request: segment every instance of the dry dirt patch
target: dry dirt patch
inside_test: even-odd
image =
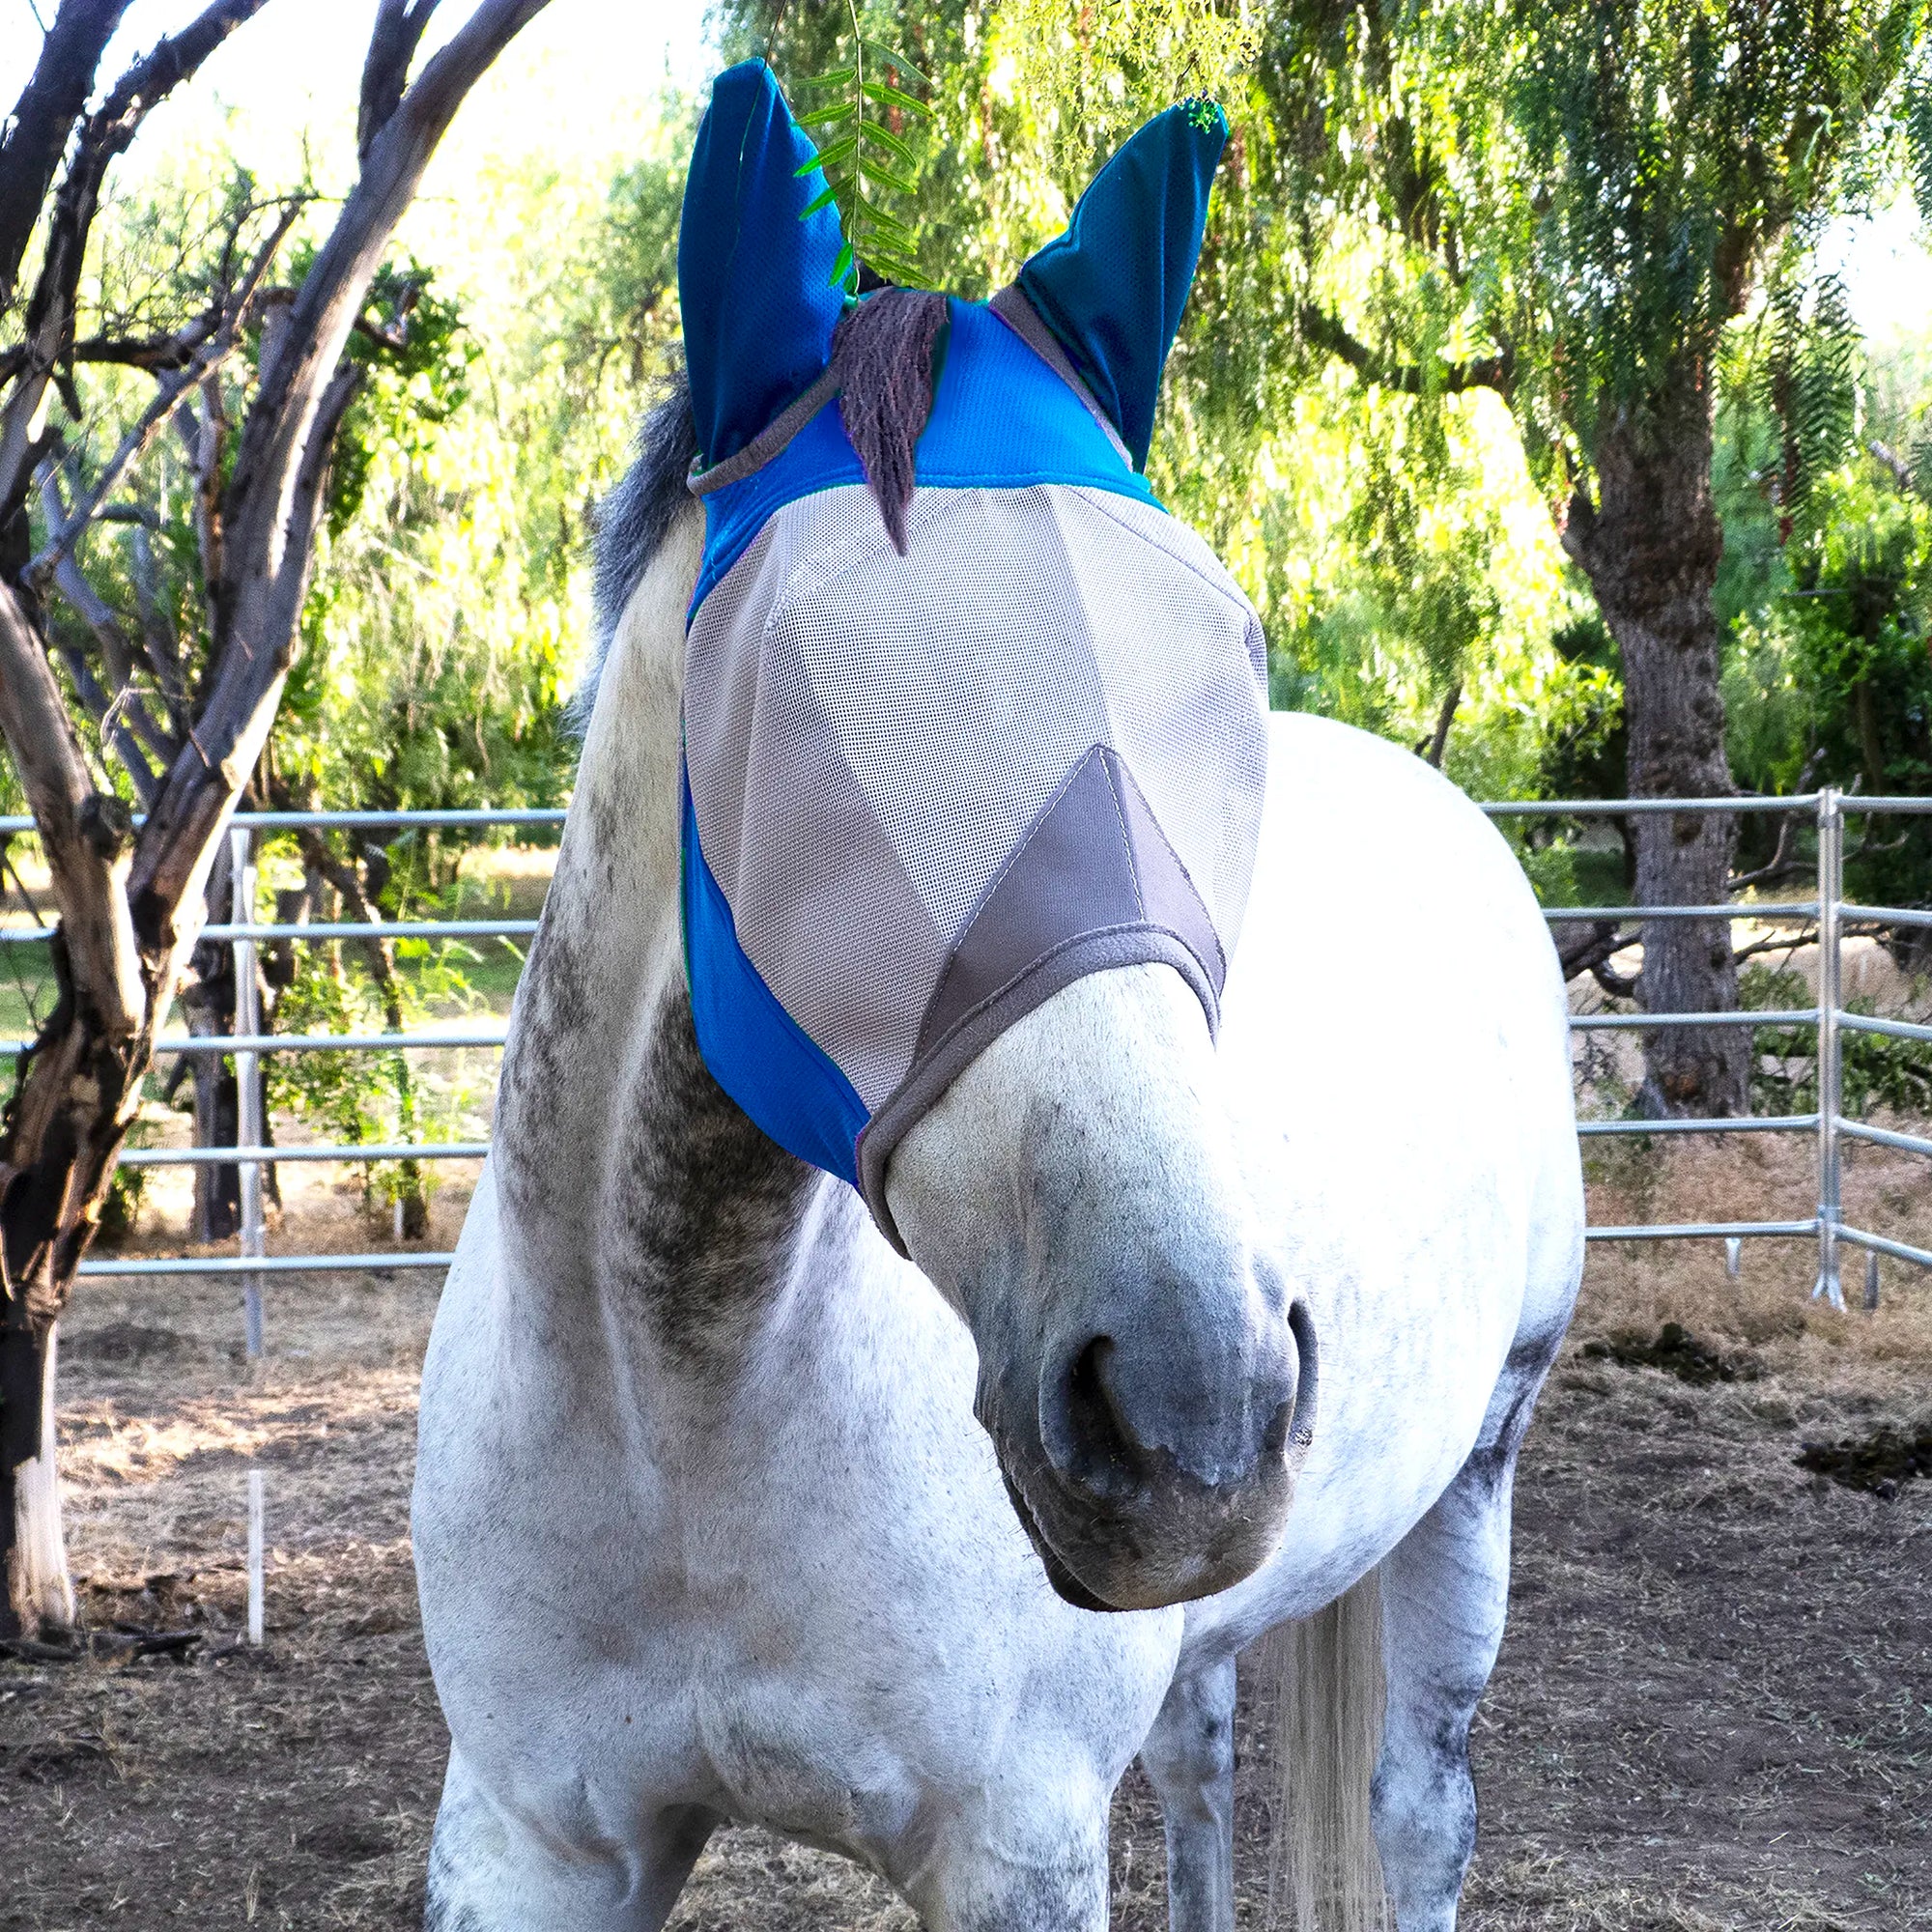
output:
[[[1798,1468],[1802,1443],[1918,1429],[1932,1411],[1932,1287],[1887,1264],[1879,1315],[1835,1316],[1807,1301],[1812,1253],[1804,1243],[1752,1246],[1734,1284],[1716,1246],[1596,1250],[1576,1329],[1527,1448],[1519,1488],[1517,1598],[1509,1639],[1474,1740],[1485,1822],[1464,1924],[1485,1932],[1719,1932],[1932,1926],[1932,1478],[1906,1479],[1888,1499]],[[406,1530],[416,1375],[436,1292],[433,1277],[285,1277],[270,1285],[270,1363],[251,1375],[241,1359],[233,1282],[89,1284],[67,1323],[63,1447],[74,1564],[94,1625],[201,1632],[189,1658],[0,1665],[0,1809],[10,1825],[0,1928],[414,1926],[422,1868],[445,1746],[417,1634]],[[835,1860],[734,1831],[714,1840],[673,1922],[683,1932],[884,1932],[913,1923],[878,1884]],[[1592,1151],[1596,1220],[1780,1215],[1810,1187],[1805,1151],[1740,1142],[1721,1151],[1679,1146]],[[1159,1827],[1144,1783],[1130,1773],[1115,1807],[1116,1926],[1149,1932],[1164,1924]],[[1241,1924],[1264,1924],[1270,1776],[1266,1709],[1244,1699],[1238,1817]],[[1922,1174],[1902,1158],[1859,1155],[1847,1187],[1850,1212],[1923,1242],[1932,1227]],[[242,1609],[245,1472],[253,1461],[269,1472],[270,1569],[267,1652],[235,1648]],[[1751,1374],[1701,1384],[1584,1351],[1588,1344],[1657,1338],[1667,1321]],[[347,1196],[287,1240],[349,1250],[370,1244]],[[447,1245],[464,1205],[458,1185],[438,1196],[431,1245]]]

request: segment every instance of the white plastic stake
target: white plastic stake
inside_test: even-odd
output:
[[[260,1469],[251,1469],[248,1478],[247,1633],[248,1645],[260,1647],[264,1640],[264,1475]]]
[[[1738,1236],[1727,1236],[1725,1240],[1726,1262],[1726,1275],[1735,1281],[1741,1276],[1742,1238]]]

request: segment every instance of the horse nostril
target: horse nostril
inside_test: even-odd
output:
[[[1042,1390],[1041,1435],[1050,1460],[1062,1477],[1100,1496],[1117,1495],[1136,1488],[1145,1452],[1122,1408],[1113,1380],[1117,1346],[1111,1336],[1094,1336],[1074,1353],[1057,1383]]]

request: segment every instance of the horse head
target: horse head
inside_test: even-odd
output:
[[[685,649],[682,888],[687,971],[699,1047],[721,1086],[781,1146],[859,1186],[884,1235],[911,1256],[971,1326],[980,1353],[979,1406],[1018,1512],[1061,1594],[1089,1607],[1151,1607],[1223,1589],[1256,1568],[1277,1543],[1314,1422],[1314,1335],[1259,1236],[1219,1082],[1213,1033],[1250,884],[1266,773],[1265,656],[1255,612],[1209,551],[1155,502],[1143,476],[1161,373],[1191,278],[1226,123],[1210,104],[1184,102],[1141,129],[1087,189],[1067,229],[987,305],[898,289],[857,300],[846,293],[850,256],[813,152],[761,63],[721,76],[695,150],[680,244],[680,282],[706,540]]]

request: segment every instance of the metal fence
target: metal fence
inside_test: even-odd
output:
[[[1819,965],[1817,1004],[1802,1009],[1704,1013],[1593,1012],[1571,1015],[1575,1031],[1728,1027],[1817,1029],[1817,1110],[1784,1117],[1582,1121],[1581,1137],[1799,1133],[1816,1137],[1817,1208],[1803,1219],[1591,1227],[1590,1240],[1723,1239],[1734,1272],[1742,1240],[1757,1237],[1816,1238],[1819,1264],[1813,1293],[1842,1308],[1839,1249],[1851,1245],[1868,1254],[1865,1305],[1876,1306],[1878,1255],[1932,1268],[1932,1252],[1846,1224],[1841,1209],[1842,1149],[1848,1139],[1932,1156],[1932,1140],[1849,1120],[1842,1115],[1842,1040],[1847,1031],[1932,1042],[1932,1026],[1845,1011],[1841,994],[1841,948],[1848,921],[1891,928],[1932,928],[1932,910],[1857,905],[1842,898],[1846,815],[1932,814],[1932,798],[1864,798],[1829,789],[1795,797],[1506,802],[1482,806],[1492,818],[1602,818],[1643,813],[1807,813],[1816,819],[1817,883],[1815,898],[1696,906],[1566,906],[1545,912],[1552,925],[1611,922],[1635,928],[1655,920],[1738,919],[1816,926]],[[420,1250],[354,1254],[267,1254],[261,1170],[273,1162],[482,1159],[485,1141],[267,1147],[256,1072],[262,1053],[501,1048],[504,1029],[453,1027],[355,1035],[264,1035],[261,1030],[254,952],[264,942],[310,943],[374,937],[467,939],[527,936],[537,923],[529,920],[442,920],[275,923],[257,920],[255,842],[261,833],[298,829],[557,827],[561,810],[237,813],[231,834],[232,918],[204,927],[203,938],[233,945],[238,991],[237,1031],[229,1036],[166,1035],[156,1044],[156,1054],[233,1054],[238,1066],[238,1146],[127,1151],[126,1166],[223,1165],[240,1169],[242,1230],[237,1256],[90,1260],[79,1271],[89,1277],[233,1274],[243,1278],[248,1352],[262,1350],[262,1279],[271,1273],[446,1267],[451,1254]],[[44,928],[0,926],[0,943],[44,941]],[[0,818],[0,833],[32,831],[28,818]],[[30,1041],[0,1041],[0,1058],[17,1056]]]

